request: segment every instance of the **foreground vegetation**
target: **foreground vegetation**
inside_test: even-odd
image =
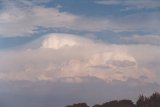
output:
[[[98,104],[97,104],[92,107],[160,107],[160,93],[157,93],[157,92],[153,94],[149,97],[146,97],[142,95],[141,94],[139,98],[136,103],[135,105],[131,100],[122,100],[118,101],[116,100],[108,102],[105,103],[100,105]],[[79,104],[75,104],[66,106],[67,107],[90,107],[85,103],[77,103]]]

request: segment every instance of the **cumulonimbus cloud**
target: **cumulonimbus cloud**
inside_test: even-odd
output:
[[[53,81],[62,80],[66,82],[83,82],[83,78],[94,77],[107,82],[110,81],[117,80],[122,81],[126,81],[131,78],[136,79],[141,79],[141,77],[145,77],[146,81],[150,82],[155,80],[155,74],[146,68],[140,66],[138,60],[129,51],[128,47],[126,46],[98,43],[97,43],[92,40],[75,35],[67,34],[60,34],[55,33],[51,34],[45,35],[43,39],[39,39],[39,47],[35,49],[33,48],[36,42],[32,42],[32,43],[28,49],[15,51],[5,52],[1,52],[0,54],[2,58],[0,62],[1,68],[0,79],[5,80],[27,80],[31,81],[38,80],[44,80]]]

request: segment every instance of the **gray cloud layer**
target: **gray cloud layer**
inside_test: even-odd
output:
[[[141,81],[135,80],[129,80],[129,82],[122,82],[114,81],[112,84],[108,83],[107,84],[100,80],[94,78],[90,78],[88,82],[76,84],[71,83],[55,82],[57,83],[45,81],[34,82],[24,81],[11,81],[5,82],[7,81],[1,81],[0,84],[1,87],[0,92],[0,106],[7,107],[29,107],[27,106],[34,107],[63,107],[66,105],[72,104],[76,102],[86,102],[91,105],[93,105],[99,103],[103,103],[111,100],[120,99],[130,99],[134,101],[138,98],[139,95],[143,93],[145,95],[151,95],[156,89],[156,91],[160,91],[160,86],[154,83],[145,85],[140,82]]]

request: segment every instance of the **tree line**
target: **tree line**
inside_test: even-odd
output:
[[[134,103],[130,100],[126,99],[127,100],[118,100],[120,101],[116,100],[112,101],[101,104],[97,104],[92,107],[160,107],[160,93],[156,92],[157,93],[153,93],[151,96],[147,97],[143,95],[140,95],[136,103]],[[79,103],[75,104],[66,106],[64,107],[90,107],[85,103]]]

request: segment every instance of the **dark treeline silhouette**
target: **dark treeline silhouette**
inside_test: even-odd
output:
[[[157,92],[153,94],[149,97],[146,97],[142,95],[139,96],[139,98],[135,104],[130,100],[122,100],[118,101],[116,100],[108,102],[105,103],[100,105],[98,104],[97,104],[92,107],[160,107],[160,93]],[[79,104],[75,104],[66,106],[67,107],[90,107],[85,103],[77,103]]]

